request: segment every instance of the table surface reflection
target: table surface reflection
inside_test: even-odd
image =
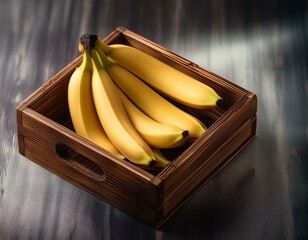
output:
[[[256,1],[196,0],[146,1],[136,0],[74,1],[46,0],[10,1],[0,0],[0,34],[1,38],[0,57],[0,137],[0,239],[191,239],[308,239],[306,227],[308,223],[308,159],[307,155],[308,123],[307,109],[308,95],[307,49],[308,37],[308,1]],[[67,182],[22,156],[18,153],[15,107],[51,77],[78,56],[77,45],[80,36],[84,33],[98,33],[102,38],[119,26],[123,26],[155,42],[205,68],[255,93],[258,97],[257,137],[235,157],[231,162],[177,212],[158,231],[151,228],[95,197]]]

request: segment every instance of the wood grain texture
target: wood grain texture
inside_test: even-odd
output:
[[[176,0],[166,1],[149,0],[145,4],[142,0],[66,1],[55,0],[29,1],[14,0],[10,1],[0,0],[0,34],[1,40],[0,61],[0,235],[2,239],[127,239],[250,239],[306,239],[308,234],[306,228],[308,216],[307,173],[308,112],[307,107],[308,94],[307,85],[307,0],[277,1]],[[18,154],[15,107],[23,100],[77,56],[77,43],[80,35],[86,32],[94,32],[104,37],[117,26],[124,26],[209,70],[216,73],[257,94],[258,98],[258,122],[257,137],[228,165],[170,219],[162,229],[156,231],[144,225],[127,215],[63,180]]]

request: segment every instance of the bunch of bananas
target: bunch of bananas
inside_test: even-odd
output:
[[[68,87],[68,103],[70,114],[74,128],[77,134],[91,141],[120,158],[144,167],[153,166],[163,168],[171,162],[164,157],[159,149],[174,148],[199,137],[206,131],[206,126],[198,119],[177,107],[165,98],[164,95],[182,104],[195,108],[208,109],[221,104],[222,99],[213,89],[143,52],[135,48],[121,44],[106,45],[97,35],[84,34],[80,39],[79,50],[83,55],[82,64],[73,71]]]

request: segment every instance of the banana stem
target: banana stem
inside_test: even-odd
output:
[[[89,52],[94,48],[96,41],[98,38],[98,36],[97,35],[89,34],[86,34],[82,35],[80,39],[80,44],[82,45],[82,49],[80,45],[79,47],[79,50],[89,51]]]
[[[100,62],[100,66],[106,67],[113,62],[112,60],[108,58],[106,54],[110,51],[110,47],[101,40],[97,35],[89,34],[85,34],[81,36],[79,46],[79,51],[86,52],[91,52],[91,54],[92,58],[96,59],[96,63]],[[93,48],[94,49],[95,49],[97,53],[97,54],[92,53]]]
[[[100,60],[98,56],[98,54],[96,50],[94,49],[92,49],[91,52],[91,56],[93,63],[97,69],[103,69],[104,67],[104,66]]]
[[[88,51],[84,51],[83,54],[83,59],[81,64],[81,68],[85,69],[86,70],[92,70],[92,62],[90,53]]]
[[[109,52],[111,48],[106,44],[101,40],[103,39],[98,38],[97,40],[98,44],[102,50],[106,53],[108,53]]]
[[[99,58],[103,63],[103,64],[107,69],[108,65],[109,65],[113,63],[113,61],[107,57],[105,53],[103,48],[102,48],[101,44],[98,43],[95,47],[96,52],[97,51]],[[99,38],[98,41],[100,41]]]

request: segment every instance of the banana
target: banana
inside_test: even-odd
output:
[[[125,110],[129,118],[133,125],[146,142],[152,147],[161,148],[170,148],[179,146],[183,144],[186,138],[189,134],[188,130],[183,130],[175,125],[165,124],[160,123],[155,121],[146,115],[133,104],[125,95],[119,88],[117,88],[119,92],[120,97]]]
[[[91,82],[92,72],[92,64],[90,54],[87,52],[83,52],[83,59],[81,65],[75,69],[70,79],[68,86],[68,100],[69,110],[72,122],[75,130],[77,134],[89,140],[120,158],[124,160],[124,157],[115,147],[108,138],[102,127],[96,112],[95,106],[93,101],[92,92]]]
[[[96,51],[92,48],[91,55],[93,63],[92,88],[94,101],[100,121],[108,137],[118,150],[130,161],[137,164],[147,166],[155,163],[155,157],[152,150],[136,131],[132,125],[125,111],[118,93],[116,90],[114,83],[102,65],[97,55]]]
[[[172,162],[170,161],[164,156],[160,150],[161,149],[153,148],[152,149],[152,150],[155,156],[156,160],[156,161],[155,165],[151,166],[147,166],[137,165],[140,167],[145,170],[149,171],[153,173],[158,173],[169,164]]]
[[[201,121],[170,103],[133,74],[109,58],[106,57],[100,44],[95,44],[95,47],[107,71],[113,80],[132,102],[147,115],[154,120],[161,123],[166,124],[174,125],[189,132],[189,138],[199,138],[206,130],[206,126]],[[101,41],[97,40],[96,42],[98,43]]]
[[[190,107],[203,109],[212,108],[222,104],[222,99],[212,88],[201,82],[149,55],[135,48],[121,44],[105,45],[101,39],[99,39],[98,43],[105,53],[116,62],[123,66],[125,68],[133,73],[152,87],[172,99]]]
[[[165,168],[167,165],[171,163],[166,157],[165,159],[165,157],[160,150],[156,148],[152,148],[152,150],[155,156],[157,163],[156,161],[155,167],[161,168]]]

